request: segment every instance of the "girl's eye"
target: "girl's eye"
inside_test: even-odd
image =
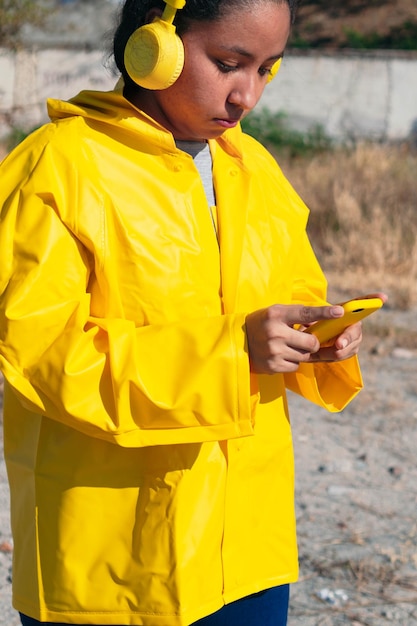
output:
[[[262,67],[260,68],[259,69],[259,73],[262,77],[265,76],[269,76],[271,72],[271,68],[266,68]]]
[[[227,73],[235,71],[239,68],[238,67],[237,65],[229,65],[218,60],[217,63],[217,65],[219,69],[222,73]]]

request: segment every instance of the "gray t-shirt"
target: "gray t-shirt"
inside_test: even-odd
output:
[[[203,184],[209,207],[214,207],[216,203],[213,186],[212,169],[212,162],[211,153],[207,142],[187,141],[181,141],[177,140],[176,144],[179,149],[191,155],[198,170]]]

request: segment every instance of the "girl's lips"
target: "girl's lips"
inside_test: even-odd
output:
[[[237,126],[238,122],[238,120],[231,120],[225,119],[215,118],[216,123],[225,128],[233,128]]]

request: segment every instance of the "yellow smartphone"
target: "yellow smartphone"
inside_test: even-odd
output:
[[[383,301],[379,298],[364,298],[360,299],[354,299],[340,304],[343,308],[345,312],[343,317],[318,321],[307,328],[303,332],[313,334],[319,339],[320,344],[324,344],[339,336],[345,328],[363,319],[378,310],[383,306]]]

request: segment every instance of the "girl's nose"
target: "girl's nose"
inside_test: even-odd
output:
[[[253,109],[259,100],[265,86],[260,79],[259,74],[255,77],[249,76],[243,76],[237,80],[229,94],[228,102],[246,111],[249,111]]]

